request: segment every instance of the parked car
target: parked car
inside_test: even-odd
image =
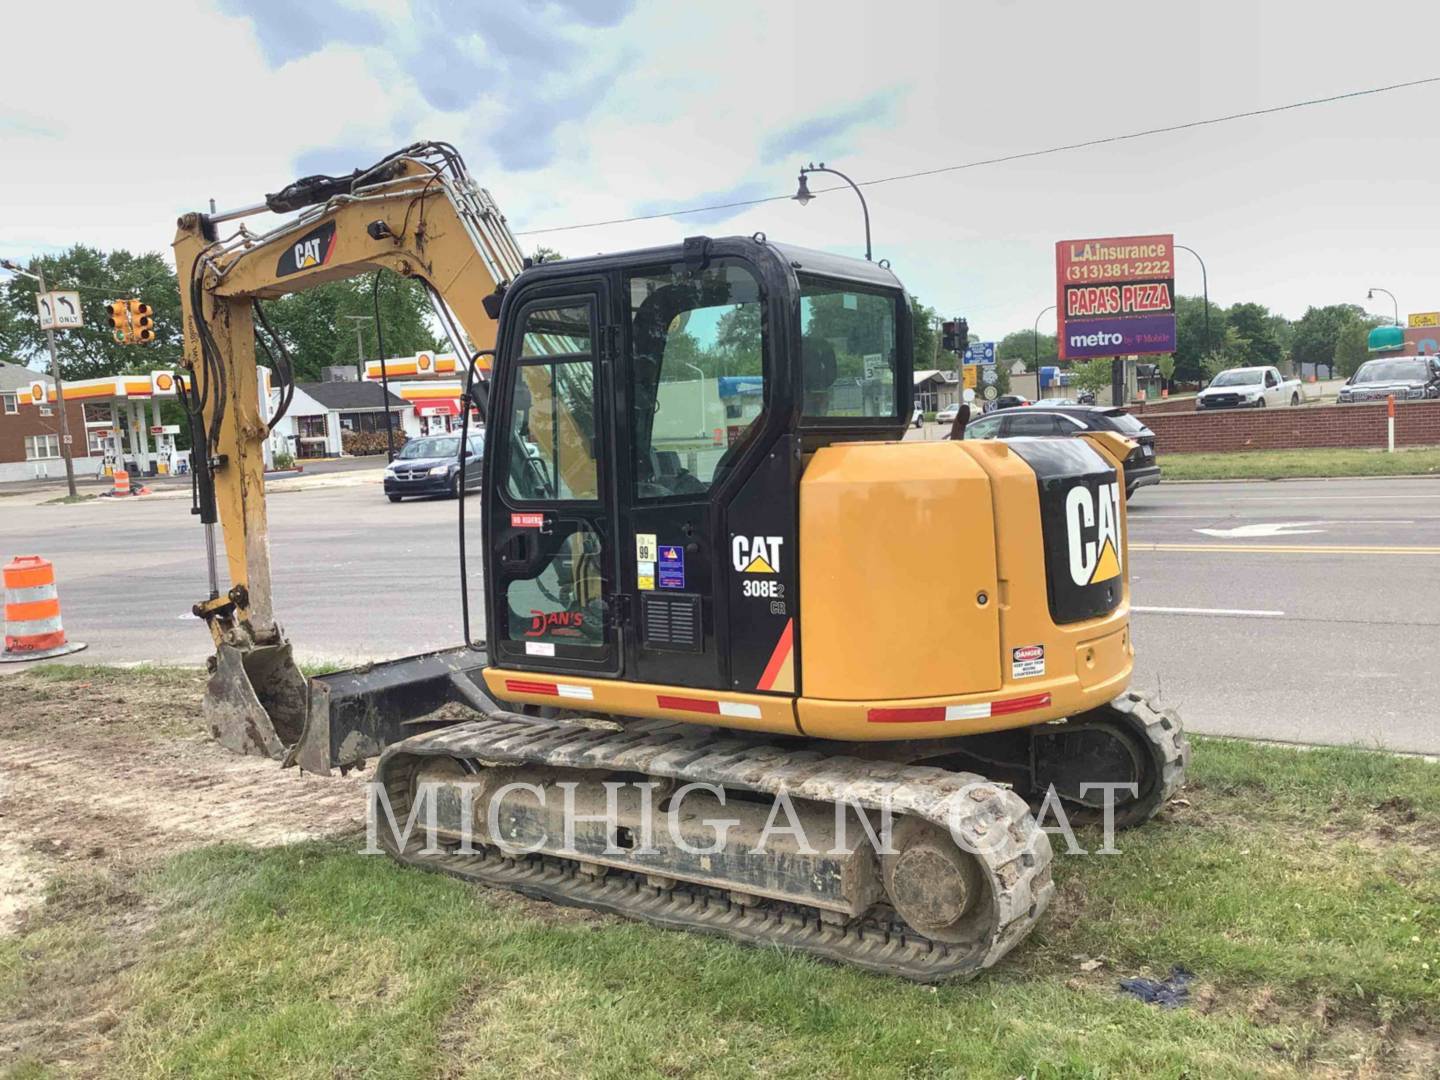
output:
[[[1119,433],[1137,444],[1123,463],[1127,498],[1139,488],[1160,483],[1161,470],[1155,456],[1153,432],[1138,419],[1121,408],[1079,405],[993,412],[967,424],[964,438],[969,439],[1007,438],[1030,436],[1074,436],[1086,431],[1111,431]]]
[[[953,402],[946,405],[937,412],[935,419],[938,424],[946,425],[953,424],[958,412],[959,404]]]
[[[1023,395],[1014,393],[1000,395],[994,402],[994,409],[999,410],[1021,406],[1028,406],[1032,404],[1029,399]]]
[[[1277,368],[1271,366],[1253,367],[1231,368],[1217,374],[1206,388],[1196,396],[1196,411],[1205,411],[1210,409],[1300,405],[1303,398],[1300,380],[1282,378]]]
[[[458,456],[460,436],[456,434],[425,437],[409,441],[385,469],[383,483],[386,496],[392,502],[399,502],[404,497],[444,495],[458,496],[460,489],[460,465]],[[482,480],[484,436],[483,432],[469,434],[464,483],[467,491],[478,488]]]
[[[1032,403],[1035,408],[1043,407],[1047,408],[1071,406],[1081,403],[1075,399],[1063,397],[1056,398],[1043,398]]]
[[[1400,356],[1374,359],[1364,362],[1339,391],[1338,400],[1341,404],[1358,402],[1383,400],[1392,395],[1398,400],[1414,400],[1440,397],[1440,358],[1432,356]]]

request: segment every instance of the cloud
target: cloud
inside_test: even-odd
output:
[[[327,147],[314,148],[299,154],[294,161],[296,177],[319,175],[348,175],[358,168],[367,168],[395,149],[395,147],[378,148],[374,147],[367,148],[350,145],[334,145]]]
[[[717,206],[722,208],[681,215],[677,220],[687,224],[714,224],[729,220],[746,211],[747,206],[732,206],[726,204],[745,203],[777,195],[774,182],[746,181],[727,189],[702,193],[678,200],[659,200],[639,203],[634,212],[638,215],[672,214],[693,206]]]
[[[806,156],[818,160],[843,150],[850,143],[845,137],[850,135],[859,127],[888,119],[900,93],[894,90],[884,90],[842,110],[811,117],[778,131],[764,140],[760,151],[762,160],[768,162],[795,155]]]
[[[309,56],[332,44],[375,45],[385,40],[384,28],[375,15],[332,0],[222,0],[219,8],[227,14],[248,17],[254,27],[263,57],[272,68]]]

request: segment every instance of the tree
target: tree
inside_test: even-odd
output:
[[[1177,296],[1175,300],[1177,345],[1174,353],[1175,361],[1174,378],[1187,382],[1200,381],[1203,377],[1205,355],[1224,339],[1227,322],[1224,310],[1212,302],[1209,306],[1210,317],[1209,340],[1207,344],[1205,326],[1205,301],[1198,297]]]
[[[294,364],[297,381],[316,381],[325,365],[357,363],[356,325],[360,325],[365,358],[378,359],[373,300],[373,274],[361,277],[327,283],[264,304],[266,317],[285,343]],[[422,351],[450,348],[448,341],[440,341],[431,329],[429,299],[421,282],[387,273],[381,279],[379,292],[384,348],[388,358],[409,355]],[[363,316],[366,321],[355,323],[346,316]]]
[[[1173,354],[1164,354],[1157,357],[1156,362],[1157,367],[1162,379],[1167,386],[1173,378],[1176,364]]]
[[[561,260],[565,257],[558,251],[543,244],[537,246],[530,257],[531,261],[537,265]]]
[[[1282,350],[1271,321],[1272,317],[1267,308],[1257,303],[1237,303],[1229,308],[1225,314],[1228,330],[1234,333],[1232,352],[1236,363],[1245,366],[1279,366],[1282,359]]]
[[[941,367],[939,356],[939,335],[936,328],[937,311],[911,296],[911,313],[914,367],[918,370],[922,370]]]
[[[170,262],[157,253],[136,254],[118,249],[107,253],[78,244],[62,254],[34,257],[26,269],[43,272],[50,289],[75,289],[81,293],[84,326],[55,335],[64,377],[79,380],[176,366],[182,353],[180,299]],[[29,363],[48,355],[45,334],[39,328],[36,307],[37,282],[30,278],[13,274],[0,290],[0,351]],[[146,345],[126,345],[115,342],[105,305],[109,300],[139,298],[154,309],[156,340]]]
[[[1072,369],[1071,384],[1081,389],[1097,393],[1111,386],[1113,360],[1109,358],[1097,358],[1076,364]]]
[[[1033,328],[1010,332],[997,345],[997,360],[1022,360],[1026,366],[1026,370],[1032,372],[1036,370],[1037,336]],[[1038,366],[1058,365],[1057,339],[1053,334],[1040,333],[1038,337]]]
[[[1365,320],[1366,314],[1361,306],[1350,304],[1339,304],[1322,307],[1310,307],[1295,325],[1292,346],[1292,356],[1296,362],[1326,368],[1329,375],[1333,376],[1335,364],[1335,351],[1341,332],[1348,323]]]
[[[1334,359],[1340,375],[1348,378],[1369,358],[1368,347],[1368,337],[1374,323],[1368,320],[1352,320],[1342,326],[1337,337],[1334,352]]]

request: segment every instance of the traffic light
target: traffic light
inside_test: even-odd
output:
[[[107,310],[112,329],[112,336],[118,342],[124,344],[131,343],[132,339],[128,301],[113,301],[107,305]]]
[[[963,318],[942,322],[942,349],[957,354],[962,354],[968,345],[968,322]]]
[[[128,300],[134,342],[147,343],[155,340],[153,309],[150,305],[138,300]]]

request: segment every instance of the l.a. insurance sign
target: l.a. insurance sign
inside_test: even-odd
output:
[[[1172,234],[1061,241],[1056,245],[1058,333],[1059,355],[1067,359],[1174,352],[1175,346],[1174,289],[1174,247]]]

